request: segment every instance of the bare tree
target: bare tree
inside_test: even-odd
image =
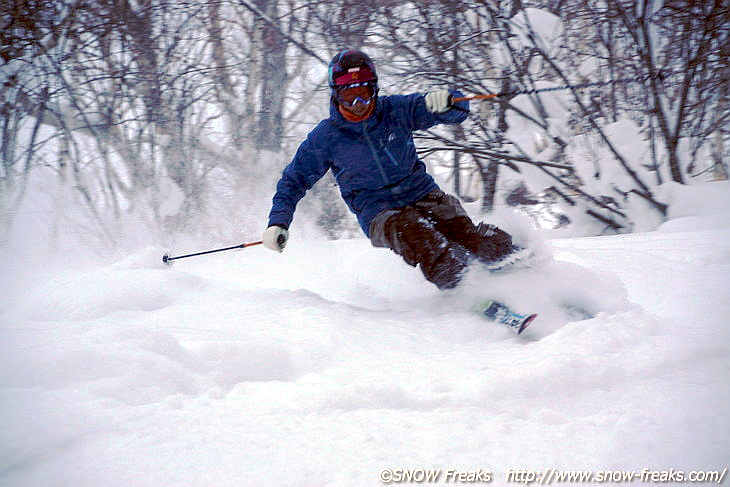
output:
[[[503,93],[493,101],[475,106],[464,136],[434,131],[421,139],[431,143],[421,152],[425,156],[455,150],[472,158],[465,171],[479,176],[483,182],[483,209],[491,209],[501,179],[525,180],[534,190],[552,179],[553,185],[542,186],[545,196],[556,196],[574,215],[576,208],[611,230],[631,230],[636,211],[646,211],[646,203],[661,219],[667,206],[656,197],[653,186],[662,182],[661,169],[666,167],[673,180],[683,181],[687,174],[696,174],[693,164],[680,165],[681,140],[692,145],[692,158],[708,145],[714,133],[714,154],[723,154],[725,139],[719,135],[727,124],[727,109],[721,94],[727,85],[727,62],[723,63],[723,46],[727,44],[727,29],[720,28],[728,10],[719,0],[700,6],[694,3],[658,5],[651,2],[587,2],[583,0],[554,2],[507,2],[484,0],[449,2],[429,1],[383,20],[387,38],[393,41],[393,58],[407,58],[399,72],[402,81],[451,84],[473,93]],[[623,175],[620,186],[611,180],[617,170],[596,166],[593,176],[579,172],[568,153],[575,152],[576,135],[589,136],[600,145]],[[637,166],[609,131],[623,119],[639,124],[652,149],[650,158]],[[543,38],[546,18],[535,9],[552,10],[563,33],[554,39]],[[520,121],[535,136],[534,147],[511,126]],[[466,169],[457,160],[453,162],[439,161],[462,174]],[[540,93],[540,88],[561,87],[565,91]],[[455,190],[465,197],[458,178],[453,178]],[[521,182],[512,188],[521,193],[525,187]],[[555,100],[564,106],[556,113]],[[539,201],[532,196],[522,201]],[[682,74],[672,79],[678,68]],[[635,196],[644,203],[632,202]],[[670,31],[680,22],[681,28]]]
[[[727,1],[696,2],[689,0],[676,0],[662,3],[649,0],[637,5],[632,2],[610,0],[609,9],[622,21],[619,27],[627,30],[634,42],[629,55],[636,61],[634,65],[638,74],[648,79],[648,88],[651,95],[651,112],[658,122],[659,132],[667,153],[669,170],[673,181],[684,182],[688,164],[682,167],[678,144],[682,138],[693,137],[703,145],[711,134],[726,124],[729,116],[727,109],[719,111],[720,93],[726,88],[729,73],[726,54],[728,35],[727,23],[730,18],[730,8]]]
[[[2,3],[0,122],[0,222],[7,230],[35,171],[51,171],[57,178],[59,202],[72,196],[85,213],[80,217],[110,242],[127,215],[135,215],[166,231],[201,225],[200,215],[210,214],[221,199],[237,192],[226,212],[238,226],[237,213],[259,181],[274,177],[303,135],[327,113],[328,90],[323,67],[334,52],[347,46],[365,49],[377,59],[384,91],[424,91],[449,85],[468,94],[500,93],[496,99],[473,103],[469,121],[458,128],[440,127],[419,135],[420,154],[431,164],[448,168],[453,191],[468,202],[481,199],[484,212],[503,201],[531,206],[551,198],[575,219],[583,215],[614,231],[630,230],[636,211],[652,211],[661,216],[667,207],[655,196],[655,186],[668,178],[681,182],[709,171],[727,178],[729,143],[727,0],[692,1],[566,0],[539,1],[495,0],[378,0],[366,8],[349,0],[302,2],[291,0],[60,0],[56,2],[9,0]],[[651,151],[641,160],[622,147],[613,127],[628,120],[638,128]],[[337,235],[337,223],[330,216],[345,213],[333,204],[331,179],[314,191],[322,200],[320,221]],[[601,156],[594,161],[578,156],[577,148],[583,141],[597,146]],[[551,22],[561,31],[553,36],[543,31]],[[541,90],[562,87],[561,93]],[[66,205],[58,204],[59,218]]]
[[[46,66],[26,63],[27,58],[42,58],[57,48],[62,38],[59,32],[73,20],[75,4],[56,3],[50,7],[39,1],[7,0],[3,2],[0,11],[2,26],[0,30],[0,81],[2,85],[0,99],[0,235],[7,236],[14,221],[16,213],[23,201],[33,169],[40,164],[59,168],[41,152],[53,137],[40,131],[45,121],[50,117],[49,104],[57,92],[57,87],[53,85]]]

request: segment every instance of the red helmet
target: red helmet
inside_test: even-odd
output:
[[[369,82],[377,83],[378,78],[374,64],[368,55],[358,50],[352,49],[345,49],[333,57],[329,65],[329,73],[328,78],[330,87],[333,88],[354,83]]]

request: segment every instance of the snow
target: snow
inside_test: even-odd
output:
[[[528,46],[533,45],[529,37],[531,35],[535,37],[535,41],[542,47],[554,44],[558,38],[563,28],[560,18],[553,14],[547,11],[534,8],[525,8],[514,16],[511,21],[523,45]]]
[[[542,263],[535,268],[497,276],[471,271],[464,289],[441,293],[389,251],[374,248],[364,239],[333,241],[298,238],[295,228],[287,250],[279,255],[260,246],[177,261],[170,269],[159,261],[167,249],[143,247],[116,261],[47,262],[24,255],[3,255],[0,307],[0,486],[376,486],[381,467],[490,469],[496,485],[505,485],[508,469],[724,469],[730,449],[730,331],[725,320],[730,314],[730,183],[690,186],[666,185],[664,195],[672,204],[669,220],[658,231],[620,236],[545,240],[537,230],[527,236],[538,241]],[[523,336],[474,315],[469,307],[486,298],[498,298],[519,311],[539,312],[539,318]],[[522,222],[508,218],[498,222],[518,234],[527,232]],[[579,310],[596,315],[586,320]]]

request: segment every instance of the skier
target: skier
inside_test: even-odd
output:
[[[391,248],[413,267],[418,265],[426,278],[441,289],[449,289],[458,285],[466,268],[475,260],[493,264],[514,251],[510,235],[495,226],[481,223],[476,227],[456,197],[443,192],[427,172],[424,163],[418,159],[412,133],[443,123],[455,124],[464,121],[468,114],[468,101],[451,104],[452,97],[462,96],[458,91],[439,90],[423,94],[378,96],[378,78],[372,59],[359,50],[347,49],[335,55],[329,64],[330,116],[318,124],[301,144],[290,164],[285,168],[277,186],[267,228],[262,239],[265,246],[277,251],[283,251],[289,237],[288,229],[299,201],[305,194],[328,170],[332,170],[343,198],[374,246]]]

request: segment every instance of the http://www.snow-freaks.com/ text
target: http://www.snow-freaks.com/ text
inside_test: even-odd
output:
[[[377,476],[382,484],[433,484],[439,483],[452,484],[487,484],[497,481],[509,484],[540,485],[589,483],[642,483],[646,484],[657,483],[723,484],[727,473],[727,468],[720,470],[701,470],[657,469],[643,468],[639,470],[563,470],[555,468],[548,468],[541,470],[522,468],[508,468],[500,480],[492,469],[484,468],[413,468],[387,467],[380,470]]]

